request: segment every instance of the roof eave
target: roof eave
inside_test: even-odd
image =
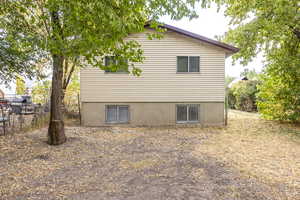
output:
[[[184,35],[191,38],[204,42],[208,43],[212,45],[217,46],[226,50],[230,52],[231,53],[226,53],[226,57],[230,56],[238,52],[240,49],[231,45],[226,44],[200,35],[184,30],[167,24],[164,24],[160,26],[163,28],[167,28],[165,29],[170,30],[182,35]],[[150,27],[150,23],[148,23],[144,26],[146,27]]]

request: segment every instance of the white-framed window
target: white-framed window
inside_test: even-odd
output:
[[[179,123],[195,123],[199,122],[199,105],[197,104],[180,104],[176,105],[176,122]]]
[[[104,63],[105,67],[110,67],[104,70],[106,71],[104,72],[109,73],[129,73],[128,68],[128,61],[125,59],[121,59],[117,60],[116,57],[117,56],[105,56],[104,61]],[[121,62],[123,66],[121,67],[118,66]]]
[[[106,123],[128,123],[129,121],[129,106],[127,105],[106,105],[105,109],[106,111]]]
[[[200,70],[200,56],[177,56],[177,72],[199,72]]]

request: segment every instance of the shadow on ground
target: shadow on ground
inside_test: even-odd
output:
[[[196,146],[200,145],[214,134],[218,134],[223,129],[203,128],[118,128],[105,129],[95,128],[69,127],[67,130],[68,142],[62,145],[53,147],[45,144],[46,129],[20,135],[14,135],[1,139],[2,156],[0,156],[0,179],[1,185],[0,189],[2,199],[94,199],[116,200],[127,199],[133,200],[174,199],[195,200],[206,199],[213,200],[217,199],[224,200],[276,199],[272,192],[272,188],[251,178],[241,176],[237,170],[204,153],[195,155],[192,153]]]

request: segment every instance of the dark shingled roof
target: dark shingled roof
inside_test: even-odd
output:
[[[211,44],[222,48],[232,52],[233,53],[237,53],[239,50],[240,49],[235,47],[231,45],[230,45],[214,40],[211,39],[194,33],[178,28],[167,24],[164,24],[159,27],[165,28],[168,30],[170,30],[179,34],[184,35],[188,37],[190,37],[197,40]],[[146,24],[145,27],[150,27],[150,24]]]

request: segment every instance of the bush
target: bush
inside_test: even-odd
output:
[[[251,112],[253,111],[257,111],[256,100],[256,95],[258,91],[257,86],[259,82],[260,81],[254,80],[242,80],[232,85],[228,92],[228,103],[230,108]]]
[[[263,118],[273,120],[286,121],[295,123],[300,122],[300,79],[296,80],[291,78],[279,77],[281,76],[273,77],[269,76],[265,73],[262,80],[264,82],[259,87],[260,92],[258,94],[259,99],[258,104],[258,108]],[[298,78],[300,74],[300,70],[298,71]],[[297,74],[295,73],[291,75],[297,76]]]
[[[294,39],[296,38],[291,38],[291,42],[282,43],[281,48],[275,49],[273,51],[267,58],[269,62],[265,68],[261,78],[262,83],[259,87],[259,92],[258,94],[259,98],[258,107],[259,111],[263,117],[267,119],[291,122],[298,123],[300,122],[300,66],[300,40]]]

